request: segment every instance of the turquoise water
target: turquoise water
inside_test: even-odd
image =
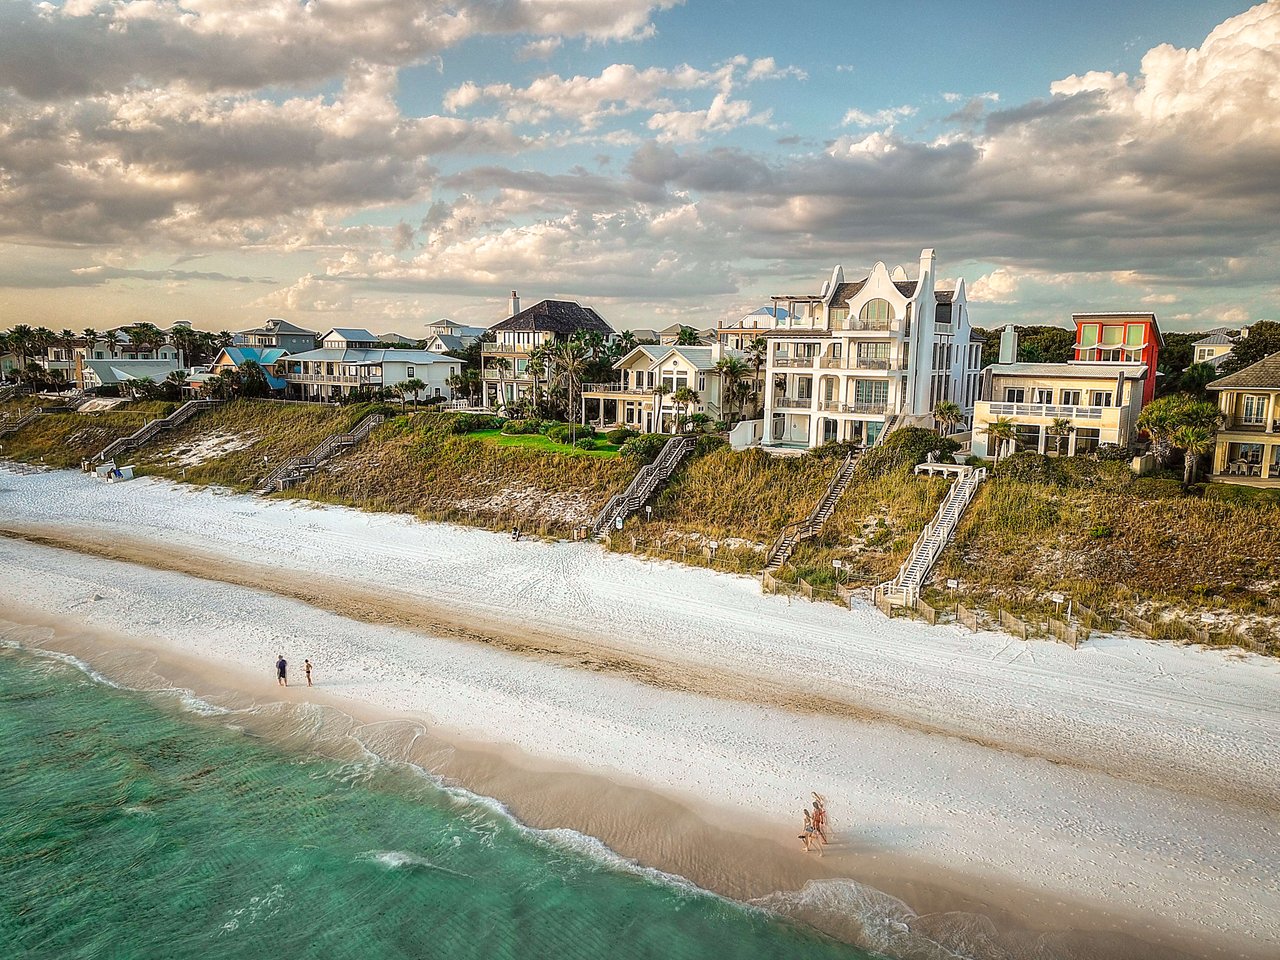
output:
[[[226,717],[199,718],[166,701],[104,685],[70,664],[0,649],[0,957],[99,958],[442,958],[785,958],[862,958],[868,955],[804,928],[591,853],[587,838],[527,830],[481,799],[463,796],[407,771],[376,762],[344,763],[286,752],[231,728]]]

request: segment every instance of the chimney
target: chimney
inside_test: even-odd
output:
[[[1002,332],[1000,339],[998,363],[1005,364],[1016,362],[1018,342],[1017,335],[1014,324],[1009,323]]]
[[[514,316],[520,312],[520,301],[516,290],[512,290],[510,295],[509,312],[509,316]]]

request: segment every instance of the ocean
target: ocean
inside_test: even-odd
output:
[[[357,958],[361,960],[497,958],[864,958],[870,955],[763,910],[730,901],[613,856],[601,843],[570,831],[537,831],[517,823],[500,805],[371,755],[342,761],[256,736],[235,715],[188,697],[122,690],[73,661],[0,647],[0,955],[7,958],[200,958]]]

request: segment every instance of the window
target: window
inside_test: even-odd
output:
[[[849,313],[849,309],[847,306],[843,307],[836,307],[832,306],[829,311],[831,323],[839,323],[847,320]]]
[[[1212,348],[1208,347],[1197,348],[1196,355],[1196,362],[1203,362],[1212,358]]]
[[[706,376],[705,372],[699,372],[698,379],[698,390],[700,393],[706,391]]]
[[[1071,390],[1063,389],[1060,395],[1060,402],[1062,405],[1079,406],[1081,398],[1081,390]]]
[[[869,320],[888,320],[891,316],[891,309],[888,301],[881,299],[873,299],[864,304],[860,311],[859,315],[860,319]]]
[[[1102,346],[1118,346],[1122,341],[1125,328],[1119,325],[1110,325],[1103,327]]]
[[[1106,407],[1111,405],[1113,395],[1111,391],[1094,390],[1090,392],[1090,405],[1097,407]]]
[[[1100,428],[1077,427],[1074,433],[1075,455],[1083,455],[1091,453],[1097,450],[1100,442]]]
[[[881,380],[860,380],[855,380],[854,402],[860,404],[869,404],[877,406],[885,406],[888,401],[888,382]]]
[[[1045,388],[1037,388],[1033,390],[1033,398],[1032,402],[1036,404],[1052,404],[1052,390]]]
[[[1083,324],[1081,328],[1080,337],[1080,348],[1088,348],[1094,346],[1098,343],[1098,332],[1099,328],[1097,324]]]
[[[1024,402],[1025,396],[1025,390],[1022,388],[1006,388],[1004,402],[1009,403],[1020,403]]]
[[[1039,451],[1040,445],[1041,429],[1040,425],[1015,424],[1015,449],[1022,450]]]
[[[1125,342],[1126,346],[1133,348],[1138,348],[1143,345],[1145,337],[1145,325],[1141,324],[1131,324],[1126,327],[1126,337]]]
[[[1244,400],[1244,411],[1242,419],[1242,423],[1253,425],[1265,425],[1266,409],[1266,403],[1267,399],[1265,395],[1245,395]]]

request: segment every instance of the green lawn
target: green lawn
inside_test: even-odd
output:
[[[619,446],[599,441],[597,449],[583,450],[564,444],[559,444],[540,434],[516,435],[507,435],[498,430],[475,431],[468,435],[480,438],[499,446],[532,448],[539,451],[572,456],[583,456],[605,458],[617,458]]]

